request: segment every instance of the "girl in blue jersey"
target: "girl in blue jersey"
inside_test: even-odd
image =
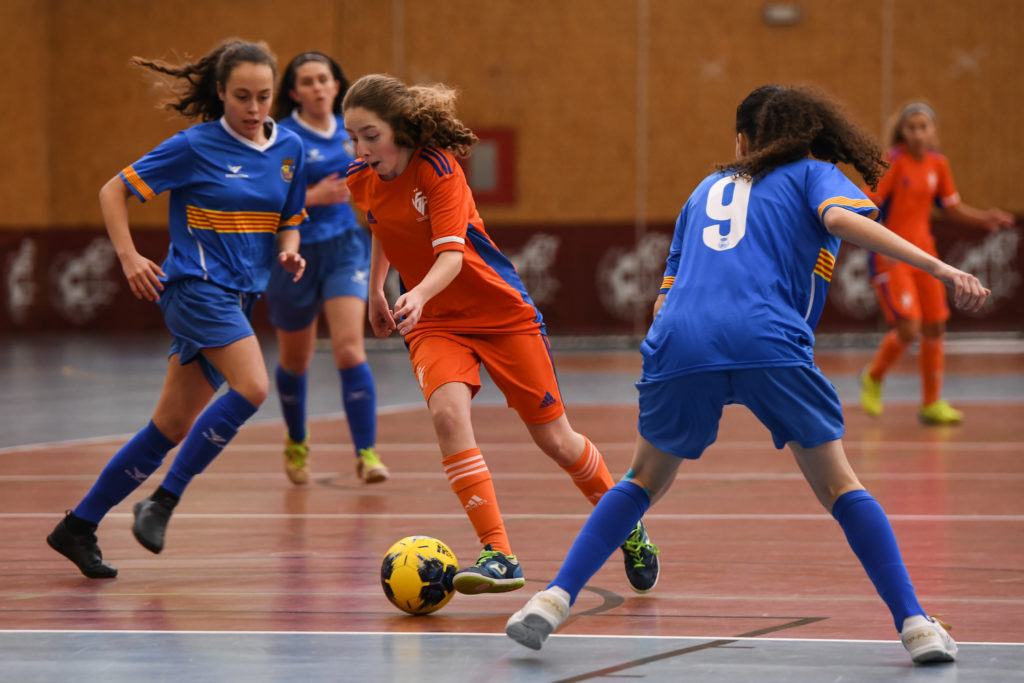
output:
[[[328,56],[316,51],[302,53],[291,61],[283,73],[273,113],[280,126],[295,132],[304,141],[308,186],[305,201],[310,220],[302,226],[301,253],[307,263],[307,274],[297,283],[284,268],[274,266],[266,295],[270,320],[276,330],[279,347],[276,383],[287,430],[284,453],[286,474],[295,485],[309,481],[309,450],[306,423],[307,375],[315,347],[319,314],[322,308],[330,335],[334,359],[341,379],[342,400],[354,448],[357,477],[370,484],[388,479],[388,471],[375,451],[376,425],[376,392],[364,345],[370,247],[369,234],[360,226],[351,207],[344,173],[353,159],[350,141],[340,117],[341,101],[349,85],[337,63]]]
[[[842,527],[849,543],[890,610],[902,640],[915,662],[952,660],[958,648],[944,627],[919,606],[886,514],[858,480],[847,461],[841,441],[844,428],[839,398],[812,358],[815,329],[841,238],[917,266],[953,287],[957,306],[977,311],[989,293],[975,277],[943,263],[870,219],[878,212],[865,195],[832,164],[850,162],[872,187],[877,183],[885,167],[881,152],[866,133],[851,124],[828,98],[809,89],[766,86],[753,91],[737,109],[737,160],[702,181],[680,212],[652,325],[642,345],[643,369],[639,389],[638,445],[629,472],[598,503],[570,550],[555,580],[508,620],[506,634],[534,650],[564,621],[576,596],[649,507],[669,489],[683,458],[696,459],[715,441],[723,404],[745,404],[771,431],[776,448],[788,445],[816,496]]]
[[[178,87],[167,107],[202,122],[175,135],[109,180],[99,192],[105,225],[134,296],[159,303],[173,338],[163,388],[150,422],[112,457],[89,492],[47,537],[48,544],[75,564],[89,578],[113,578],[118,570],[103,561],[95,533],[100,520],[158,469],[168,451],[183,441],[167,476],[152,496],[134,505],[133,535],[150,552],[160,553],[170,516],[185,488],[221,451],[267,396],[269,381],[261,351],[249,321],[253,303],[266,285],[275,260],[297,280],[306,266],[298,251],[306,185],[301,141],[268,118],[274,92],[275,64],[265,45],[229,40],[196,62],[175,66],[133,57],[133,63],[171,77]],[[133,194],[143,201],[170,190],[168,256],[160,266],[136,251],[129,228],[127,199]],[[228,391],[209,404],[222,382],[227,381]]]

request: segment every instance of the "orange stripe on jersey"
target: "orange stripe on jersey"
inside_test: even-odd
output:
[[[281,214],[270,212],[241,212],[219,211],[204,209],[190,205],[186,207],[186,217],[189,226],[196,229],[205,230],[212,230],[219,233],[265,233],[276,234]]]
[[[835,258],[827,249],[822,248],[819,253],[815,267],[813,272],[820,276],[830,283],[835,263]]]
[[[829,207],[834,206],[858,208],[871,208],[876,210],[869,215],[873,219],[877,214],[877,209],[872,201],[868,199],[854,199],[840,196],[829,198],[820,204],[817,211],[819,218],[823,220],[824,213]]]
[[[304,208],[300,213],[285,221],[281,222],[281,227],[285,227],[298,226],[308,218],[308,214]]]
[[[141,178],[134,170],[131,165],[120,171],[127,181],[144,199],[148,200],[153,199],[156,195],[153,191]]]
[[[663,280],[660,289],[670,289],[674,283],[675,277],[673,276],[667,276],[663,278]]]

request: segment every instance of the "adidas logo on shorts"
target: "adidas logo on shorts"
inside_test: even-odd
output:
[[[551,392],[546,392],[545,396],[540,405],[540,408],[545,408],[556,404],[557,402],[555,398],[549,393]]]

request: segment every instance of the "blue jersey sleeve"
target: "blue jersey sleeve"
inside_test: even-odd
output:
[[[811,165],[807,178],[805,193],[809,208],[817,215],[819,222],[823,223],[826,211],[834,207],[841,207],[873,219],[878,217],[879,211],[871,200],[833,164],[821,162]]]
[[[685,231],[687,207],[689,206],[689,201],[683,207],[677,219],[662,281],[659,291],[659,295],[667,293],[672,286],[679,268],[681,254],[683,241],[683,235]]]
[[[189,182],[194,165],[194,154],[183,130],[162,143],[138,160],[121,171],[120,176],[132,192],[144,202],[165,191],[180,187]]]

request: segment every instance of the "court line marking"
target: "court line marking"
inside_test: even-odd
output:
[[[338,631],[298,631],[166,630],[140,630],[118,629],[103,630],[87,629],[0,629],[0,634],[57,634],[76,635],[80,634],[101,635],[121,634],[128,635],[224,635],[245,636],[249,635],[266,636],[270,635],[299,636],[365,636],[462,638],[466,636],[497,638],[508,638],[504,633],[466,632],[452,632]],[[569,639],[609,639],[628,640],[643,639],[673,641],[688,640],[710,641],[727,639],[737,641],[799,643],[846,643],[891,644],[899,641],[895,639],[887,640],[820,638],[743,637],[739,636],[705,636],[701,635],[683,636],[604,634],[553,634],[550,638]],[[964,645],[1021,647],[1024,643],[1008,641],[989,642],[983,641],[957,641],[957,645]]]
[[[298,519],[321,520],[390,520],[394,519],[413,520],[464,520],[466,515],[459,513],[252,513],[197,513],[175,512],[174,519],[221,520],[283,520]],[[825,513],[817,514],[795,513],[786,514],[772,513],[648,513],[644,518],[651,520],[682,521],[694,520],[739,521],[834,521],[831,515]],[[890,520],[905,522],[938,522],[991,523],[995,522],[1016,523],[1024,522],[1024,514],[1014,515],[945,515],[891,514],[887,515]],[[503,513],[504,519],[523,520],[587,520],[590,513]],[[54,513],[30,513],[6,512],[0,514],[0,519],[51,519],[55,517]],[[133,518],[131,513],[110,512],[104,518]]]

